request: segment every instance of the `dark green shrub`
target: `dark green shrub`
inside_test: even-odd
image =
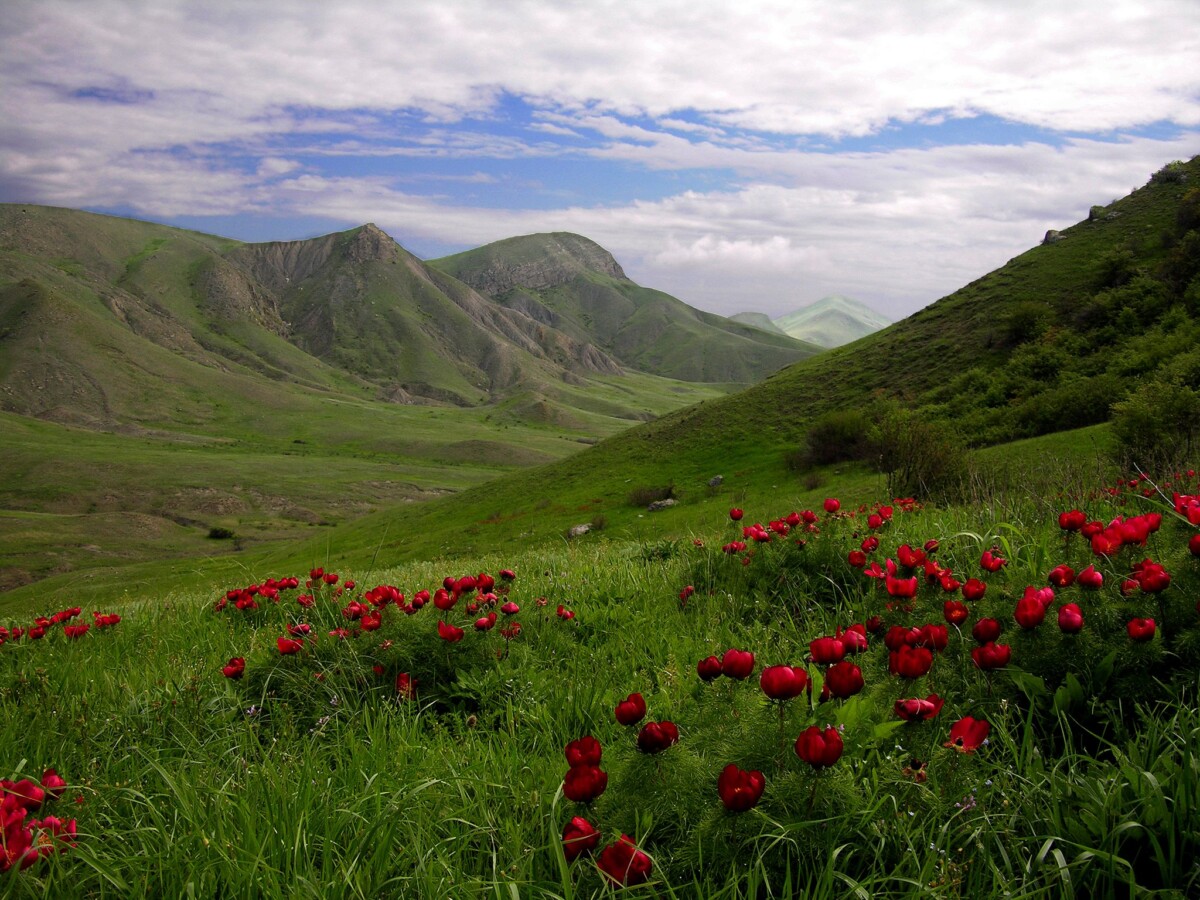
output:
[[[965,470],[966,456],[962,441],[948,424],[897,406],[889,409],[879,417],[874,431],[879,471],[887,476],[887,489],[890,496],[911,496],[925,498],[935,495],[959,482]]]
[[[1155,380],[1144,382],[1127,399],[1113,406],[1112,430],[1116,441],[1116,461],[1127,471],[1138,469],[1149,472],[1167,471],[1191,459],[1200,433],[1200,395],[1196,390],[1176,381],[1167,382]]]
[[[830,411],[818,417],[809,427],[803,448],[788,461],[791,466],[798,469],[841,462],[866,460],[870,457],[872,446],[870,436],[872,424],[867,414],[860,409]]]
[[[639,486],[631,490],[628,496],[628,501],[631,506],[644,507],[657,501],[675,498],[675,487],[673,483],[663,486]]]
[[[210,527],[207,537],[212,540],[230,540],[236,537],[235,532],[227,528],[221,527]]]

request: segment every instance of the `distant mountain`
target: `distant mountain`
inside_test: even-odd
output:
[[[304,241],[250,244],[150,223],[57,208],[0,204],[0,409],[88,427],[183,428],[217,432],[214,409],[245,417],[264,407],[295,408],[289,390],[330,391],[403,403],[469,406],[505,403],[505,414],[570,424],[572,406],[619,417],[644,418],[646,405],[630,396],[630,410],[622,411],[581,393],[593,380],[619,377],[629,369],[685,371],[705,380],[753,380],[804,354],[806,349],[787,338],[771,346],[712,327],[689,342],[692,353],[745,357],[738,366],[656,366],[648,353],[613,356],[583,324],[549,313],[537,303],[499,303],[409,253],[373,224]],[[565,270],[619,283],[622,289],[671,309],[688,306],[630,283],[607,251],[579,237],[555,268],[539,253],[534,268],[561,285]],[[589,314],[602,321],[627,317],[627,302],[602,279]],[[508,263],[503,268],[529,276],[532,270]]]
[[[630,280],[608,252],[588,239],[568,232],[516,237],[429,262],[504,307],[528,316],[579,341],[589,341],[624,366],[667,377],[694,382],[753,384],[785,365],[820,352],[818,347],[695,309],[668,294],[639,286]]]
[[[782,329],[765,314],[756,312],[742,312],[729,317],[731,321],[733,321],[748,325],[776,334],[787,334]]]
[[[838,347],[884,328],[893,321],[855,299],[839,295],[832,295],[823,298],[806,307],[775,319],[773,323],[777,328],[795,338],[828,348]]]

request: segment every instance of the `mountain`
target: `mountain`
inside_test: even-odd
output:
[[[992,445],[1106,422],[1114,405],[1144,384],[1175,383],[1200,390],[1200,157],[1166,167],[1128,196],[1093,209],[1087,219],[1060,231],[995,270],[903,320],[858,341],[803,360],[738,393],[686,407],[624,432],[565,460],[503,478],[412,511],[390,549],[413,558],[445,544],[452,524],[482,517],[486,509],[505,509],[507,531],[494,530],[477,550],[556,539],[573,523],[602,516],[609,534],[672,536],[672,522],[686,523],[689,505],[732,506],[749,487],[787,497],[801,492],[801,478],[787,463],[804,444],[812,424],[825,413],[858,410],[868,417],[875,401],[891,400],[921,419],[955,429],[965,445]],[[681,505],[646,524],[629,499],[632,485],[672,485]],[[350,546],[393,521],[382,514],[352,526],[343,538]],[[720,489],[709,487],[710,478],[724,475]]]
[[[458,254],[431,261],[431,265],[462,281],[503,307],[526,315],[579,340],[590,340],[623,366],[684,381],[715,383],[754,383],[782,366],[819,352],[818,347],[698,310],[665,293],[640,286],[631,281],[607,251],[587,238],[568,233],[549,233],[511,238]]]
[[[765,314],[756,312],[742,312],[729,317],[731,321],[737,322],[761,329],[776,334],[787,334],[782,329]]]
[[[777,328],[795,338],[828,348],[838,347],[879,330],[891,324],[891,320],[873,309],[854,299],[839,295],[832,295],[823,298],[801,309],[775,319],[773,323]]]

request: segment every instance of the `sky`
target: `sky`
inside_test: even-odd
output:
[[[5,0],[0,26],[0,201],[66,206],[151,220],[253,241],[297,240],[374,221],[416,256],[433,258],[516,235],[550,231],[578,232],[608,248],[633,280],[720,315],[756,310],[776,318],[832,293],[851,296],[894,318],[903,317],[986,273],[1146,181],[1167,162],[1200,154],[1200,0],[904,0],[612,2],[608,0],[421,0],[228,2],[224,0]]]

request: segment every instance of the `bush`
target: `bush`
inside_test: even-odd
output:
[[[896,406],[881,415],[876,426],[875,433],[878,467],[887,477],[887,490],[891,496],[930,497],[960,482],[966,467],[966,455],[961,441],[947,424]]]
[[[789,458],[789,466],[795,469],[801,469],[840,462],[867,460],[871,455],[871,420],[861,409],[830,411],[818,417],[809,427],[803,448]]]
[[[236,537],[235,533],[231,530],[223,527],[210,527],[207,537],[212,540],[230,540]]]
[[[1145,382],[1126,399],[1113,407],[1112,429],[1116,442],[1116,462],[1127,471],[1139,470],[1147,472],[1169,471],[1190,460],[1200,431],[1200,393],[1176,380],[1168,382],[1152,380]]]
[[[675,498],[675,487],[673,483],[663,486],[639,486],[631,490],[628,496],[628,502],[631,506],[644,507],[657,501]]]

